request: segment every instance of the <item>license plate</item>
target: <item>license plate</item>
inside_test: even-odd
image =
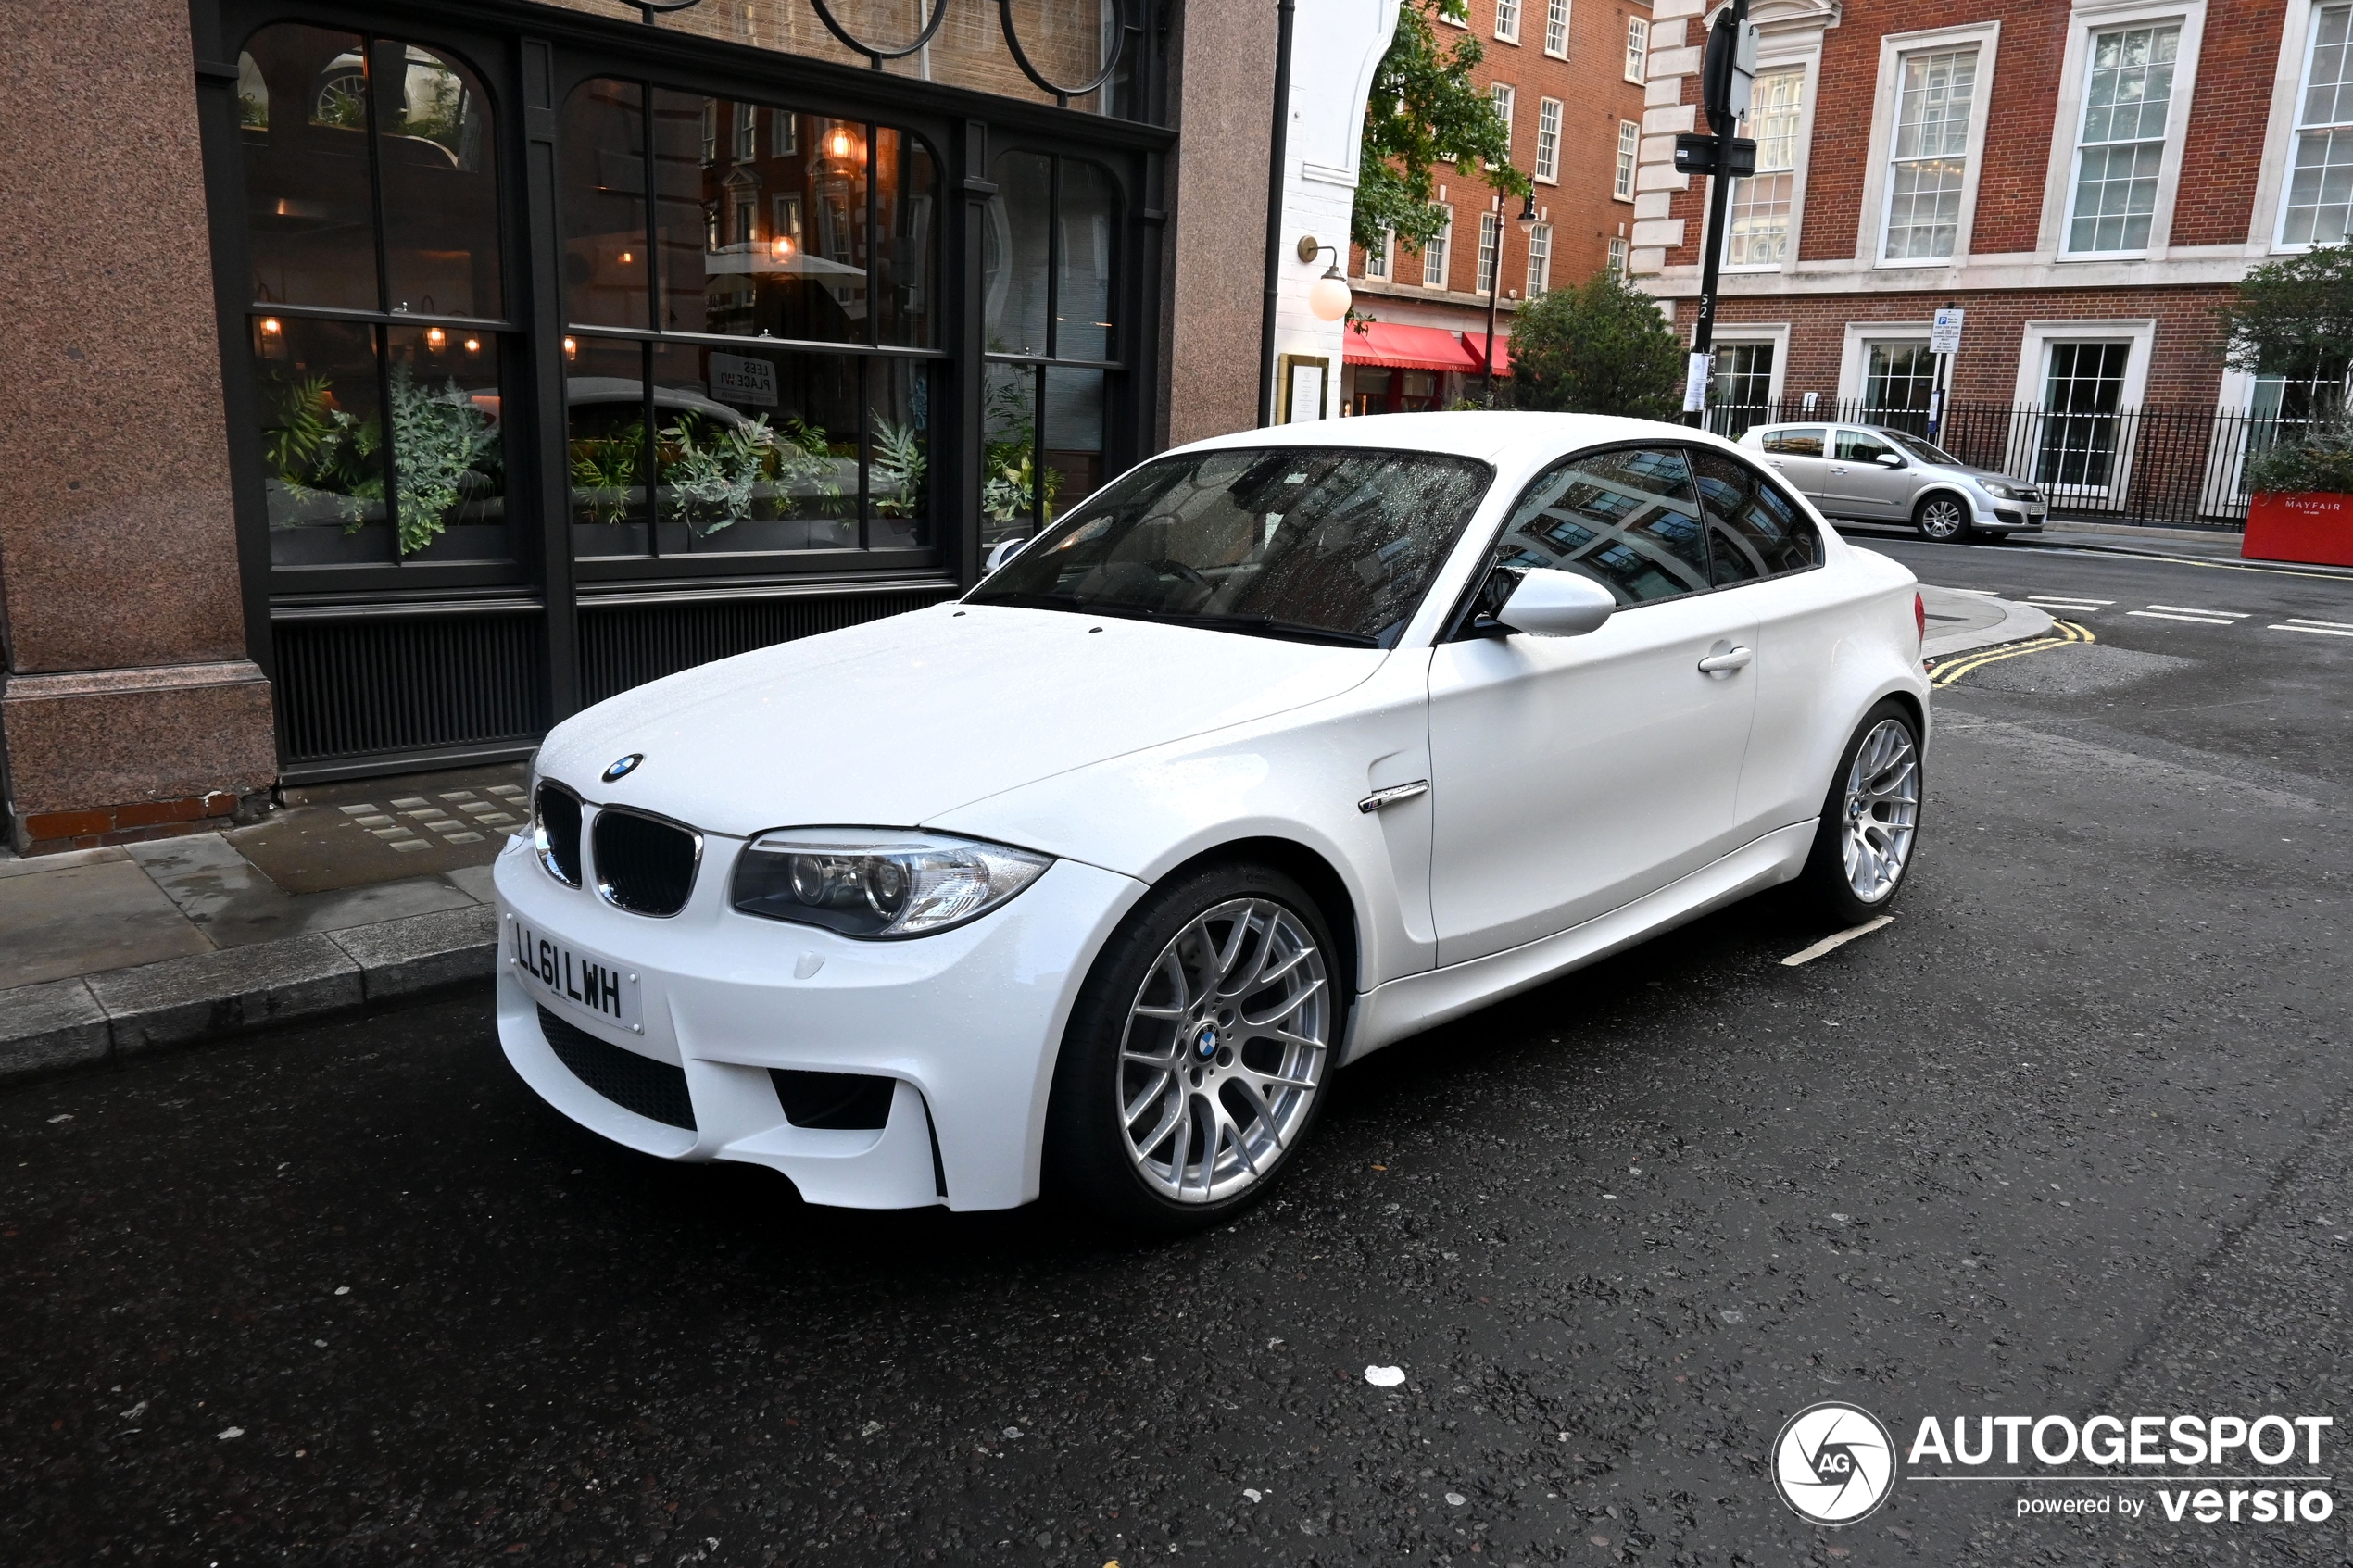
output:
[[[519,919],[510,919],[509,961],[527,985],[567,1006],[633,1031],[642,1033],[641,986],[636,975],[609,960],[536,932]]]

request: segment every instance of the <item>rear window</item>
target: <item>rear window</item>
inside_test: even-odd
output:
[[[1803,427],[1768,431],[1762,437],[1765,451],[1781,455],[1820,458],[1824,455],[1825,427]]]

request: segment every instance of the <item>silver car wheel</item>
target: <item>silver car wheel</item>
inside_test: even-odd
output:
[[[1873,727],[1857,749],[1846,782],[1842,817],[1843,865],[1849,885],[1861,902],[1874,905],[1891,896],[1904,873],[1919,820],[1920,773],[1915,744],[1907,727],[1889,718]]]
[[[1152,964],[1132,1004],[1121,1044],[1117,1113],[1129,1159],[1145,1181],[1168,1199],[1206,1204],[1232,1197],[1268,1175],[1304,1125],[1327,1067],[1333,1018],[1325,957],[1305,922],[1284,905],[1266,899],[1244,898],[1220,903],[1196,917],[1168,943]]]
[[[1969,515],[1960,503],[1947,496],[1935,496],[1923,503],[1919,512],[1918,524],[1920,533],[1932,540],[1945,542],[1960,537],[1969,528]]]

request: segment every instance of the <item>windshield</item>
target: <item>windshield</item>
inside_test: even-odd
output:
[[[1477,460],[1427,453],[1287,446],[1223,449],[1169,458],[1147,465],[1097,494],[967,596],[968,601],[1164,620],[1229,631],[1372,646],[1391,647],[1492,480],[1492,469]]]
[[[1963,467],[1959,460],[1926,440],[1896,430],[1875,427],[1873,433],[1894,443],[1921,460],[1946,466]]]

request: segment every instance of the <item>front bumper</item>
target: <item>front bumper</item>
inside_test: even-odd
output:
[[[943,1203],[958,1210],[1012,1207],[1036,1198],[1045,1110],[1056,1051],[1079,984],[1114,923],[1145,890],[1135,879],[1064,859],[1001,909],[964,927],[917,939],[876,943],[735,912],[724,900],[740,841],[710,835],[687,906],[670,920],[635,916],[551,878],[518,835],[494,866],[502,938],[497,1009],[502,1048],[516,1071],[544,1100],[586,1128],[638,1151],[672,1160],[749,1161],[783,1171],[809,1201],[849,1207],[895,1208]],[[683,1072],[694,1126],[681,1127],[626,1109],[566,1067],[538,1022],[542,1006],[593,1039]],[[563,1004],[521,963],[513,936],[517,923],[623,965],[641,985],[642,1035]],[[769,1069],[877,1075],[897,1081],[885,1126],[862,1131],[796,1126],[786,1119]]]

